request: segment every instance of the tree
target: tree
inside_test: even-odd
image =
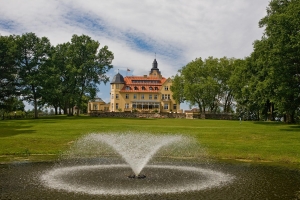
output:
[[[254,43],[254,51],[251,55],[255,67],[254,74],[257,78],[254,82],[257,87],[256,92],[253,96],[262,97],[260,103],[268,104],[271,108],[275,106],[278,110],[278,113],[284,114],[287,122],[295,123],[295,114],[300,105],[300,86],[300,35],[299,29],[300,25],[300,1],[296,0],[272,0],[267,9],[267,16],[260,20],[259,25],[265,29],[262,39]]]
[[[73,94],[77,94],[75,101],[79,111],[81,109],[82,101],[84,96],[90,96],[92,99],[96,94],[97,88],[97,84],[103,82],[105,83],[109,81],[109,77],[104,74],[109,71],[108,70],[112,68],[112,61],[114,57],[113,52],[109,51],[107,45],[99,49],[100,42],[92,40],[89,36],[83,35],[81,36],[73,35],[68,52],[69,62],[69,66],[71,69],[71,73],[74,78],[74,85],[76,85],[76,88],[74,88]],[[79,112],[76,113],[79,115]]]
[[[177,103],[183,103],[185,101],[184,92],[184,81],[183,77],[177,74],[173,77],[172,78],[172,84],[171,88],[170,88],[173,94],[172,93],[172,98],[176,100]],[[180,70],[179,72],[181,72]]]
[[[14,96],[16,96],[18,91],[17,84],[17,80],[18,76],[17,69],[15,61],[16,53],[16,44],[15,42],[16,36],[12,35],[13,36],[0,36],[0,109],[6,109],[6,101]]]
[[[253,74],[254,67],[253,67],[251,58],[249,57],[243,59],[236,59],[233,64],[233,70],[228,83],[234,99],[236,103],[236,112],[238,116],[244,119],[251,120],[259,120],[260,114],[260,109],[258,101],[254,95],[252,95],[256,90],[256,81],[252,80],[257,78]]]
[[[229,86],[229,80],[232,72],[234,59],[229,59],[225,57],[221,59],[210,57],[203,61],[200,57],[196,59],[180,69],[178,74],[173,78],[173,84],[171,88],[173,94],[173,98],[179,102],[183,102],[185,100],[191,104],[189,105],[197,105],[200,111],[205,113],[207,110],[211,112],[216,112],[221,110],[221,106],[223,105],[223,112],[231,112],[232,109],[233,95]]]
[[[203,96],[203,79],[204,81],[203,74],[204,70],[203,72],[204,63],[201,58],[199,58],[189,63],[181,69],[180,73],[182,73],[180,75],[183,79],[184,84],[183,93],[184,96],[186,100],[187,101],[192,105],[197,105],[200,111],[201,112],[205,111],[205,104]]]
[[[218,74],[218,81],[221,86],[221,93],[219,101],[222,102],[223,102],[223,109],[224,113],[229,113],[233,111],[233,107],[232,109],[233,103],[233,99],[234,101],[232,89],[229,82],[232,75],[235,67],[235,63],[238,62],[237,60],[233,58],[229,59],[225,57],[219,59],[218,65],[216,73]]]
[[[44,80],[42,84],[44,89],[41,92],[42,98],[41,103],[49,106],[53,106],[55,110],[55,114],[57,115],[60,108],[64,108],[64,113],[67,113],[67,105],[68,99],[70,99],[72,95],[71,91],[74,91],[70,87],[74,88],[77,86],[71,86],[72,73],[68,68],[68,58],[67,53],[70,43],[65,43],[59,44],[55,47],[52,50],[50,61],[51,60],[44,70],[42,70],[42,75]],[[61,114],[61,112],[58,113]]]
[[[16,60],[19,72],[21,89],[22,94],[25,100],[29,102],[33,102],[35,112],[34,117],[38,119],[38,102],[41,97],[42,84],[43,80],[41,74],[41,68],[46,65],[49,60],[49,55],[51,52],[51,45],[49,41],[46,37],[39,38],[33,33],[26,33],[21,36],[17,37],[17,46],[18,52]]]

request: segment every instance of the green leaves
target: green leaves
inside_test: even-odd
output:
[[[275,0],[271,1],[267,10],[268,15],[259,22],[260,27],[265,27],[264,37],[261,40],[254,43],[254,51],[251,55],[253,62],[252,67],[253,75],[257,77],[256,84],[259,87],[255,89],[261,91],[260,94],[266,102],[267,98],[272,101],[278,109],[277,113],[284,115],[289,115],[290,122],[294,122],[295,120],[294,116],[297,109],[300,105],[300,98],[298,94],[300,93],[299,81],[298,77],[300,66],[300,17],[300,1],[296,0]]]
[[[16,36],[0,36],[0,108],[2,109],[6,109],[6,103],[8,99],[14,96],[18,95],[17,73],[17,69],[15,61],[16,51],[16,47],[15,42]]]
[[[97,84],[105,83],[110,79],[104,74],[113,67],[111,63],[114,57],[113,53],[109,51],[107,45],[99,49],[100,42],[93,40],[87,35],[73,35],[71,42],[59,44],[55,47],[51,46],[50,41],[45,37],[38,37],[33,33],[26,33],[20,36],[10,36],[8,37],[0,36],[0,106],[4,105],[4,101],[14,95],[19,91],[18,95],[22,95],[23,99],[29,102],[33,102],[36,119],[38,106],[54,106],[55,110],[59,108],[64,108],[65,114],[68,110],[72,110],[75,105],[80,109],[83,103],[82,100],[88,97],[92,98],[96,95],[97,89]]]
[[[37,111],[38,102],[41,97],[40,91],[42,90],[43,76],[41,76],[44,65],[46,65],[50,55],[51,51],[51,46],[50,42],[47,38],[43,37],[41,38],[37,37],[34,33],[26,33],[21,36],[17,37],[16,43],[18,52],[16,57],[17,65],[19,70],[20,84],[22,87],[22,94],[25,99],[30,102],[33,102],[35,111],[35,118],[39,117]]]
[[[74,81],[74,90],[78,90],[78,97],[76,98],[77,106],[81,109],[82,99],[84,95],[89,95],[93,98],[96,93],[97,89],[97,85],[95,84],[100,84],[100,82],[106,83],[109,79],[105,74],[108,70],[112,68],[112,61],[114,57],[112,52],[108,50],[108,46],[105,46],[98,51],[100,43],[97,41],[92,40],[89,36],[83,35],[81,36],[73,35],[70,46],[69,47],[67,53],[69,60],[68,64],[71,69],[73,77],[76,77]]]
[[[223,58],[219,59],[211,57],[210,57],[204,61],[200,58],[195,59],[182,68],[179,72],[173,79],[173,84],[171,88],[173,94],[173,98],[180,102],[187,101],[192,105],[197,105],[202,113],[208,110],[211,112],[215,112],[219,111],[222,105],[225,112],[230,112],[232,104],[232,93],[229,87],[228,82],[232,72],[234,59]]]

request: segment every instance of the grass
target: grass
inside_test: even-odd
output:
[[[58,158],[61,153],[69,149],[73,142],[80,137],[86,134],[94,132],[126,132],[130,131],[137,132],[144,132],[164,134],[180,134],[190,136],[196,139],[201,146],[205,148],[208,156],[214,159],[230,159],[251,162],[267,162],[292,166],[300,167],[300,125],[289,125],[276,122],[241,122],[237,121],[207,120],[169,119],[141,119],[107,118],[96,118],[84,116],[76,117],[57,116],[49,118],[16,120],[8,120],[0,121],[0,162],[9,162],[26,159],[42,161],[47,160],[52,160]]]

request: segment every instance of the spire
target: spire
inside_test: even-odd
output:
[[[124,78],[119,72],[118,72],[113,78],[111,82],[111,84],[116,84],[117,83],[124,84],[125,83]]]
[[[152,64],[152,67],[150,73],[151,74],[152,74],[154,70],[155,72],[156,70],[157,74],[161,74],[158,68],[158,64],[156,60],[156,58],[155,58]]]
[[[155,58],[152,64],[152,69],[157,69],[158,64]]]

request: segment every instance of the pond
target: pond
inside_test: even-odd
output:
[[[89,166],[78,163],[59,163],[43,162],[39,163],[29,162],[18,162],[10,164],[4,164],[0,165],[0,199],[156,199],[263,199],[300,199],[300,171],[279,167],[247,163],[231,163],[211,162],[207,163],[187,162],[171,162],[155,161],[151,163],[141,172],[146,175],[146,179],[129,179],[127,176],[131,173],[131,169],[124,164],[113,161],[109,158],[102,158],[95,161],[89,162]],[[41,178],[50,173],[46,181]],[[49,177],[56,181],[47,183]],[[59,175],[55,175],[54,170],[60,171]],[[110,193],[106,191],[119,191],[119,193]],[[136,192],[123,193],[127,190]],[[215,171],[216,175],[210,175],[210,173]],[[84,167],[79,170],[73,167]],[[61,182],[70,186],[65,187]],[[220,176],[225,179],[219,180]],[[58,184],[52,186],[48,184]],[[205,187],[206,184],[210,184],[209,186]],[[69,188],[77,188],[74,190]],[[92,193],[89,191],[97,191]]]

